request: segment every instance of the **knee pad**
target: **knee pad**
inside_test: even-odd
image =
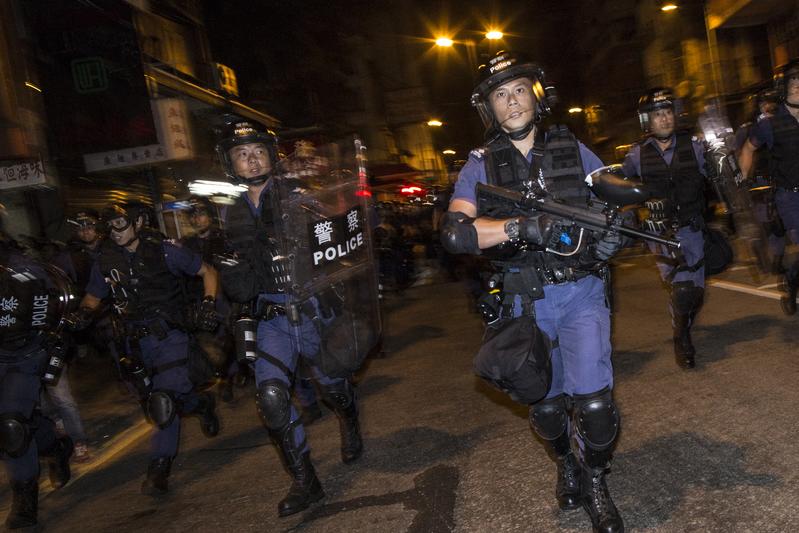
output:
[[[574,421],[577,432],[587,446],[594,450],[600,451],[609,449],[614,443],[619,431],[620,417],[608,387],[594,393],[586,395],[575,395],[573,413]]]
[[[22,415],[14,413],[0,414],[0,451],[13,458],[20,457],[26,453],[31,439],[31,435],[29,425],[29,420],[25,419]]]
[[[280,381],[274,380],[268,380],[260,385],[256,393],[256,404],[260,417],[267,428],[271,431],[278,431],[288,425],[290,420],[291,405],[290,400],[290,392],[287,385]]]
[[[672,304],[675,313],[681,315],[687,315],[697,310],[702,305],[704,292],[704,288],[696,286],[691,281],[686,282],[677,282],[672,285]]]
[[[345,380],[334,385],[329,385],[323,388],[323,393],[325,397],[335,410],[339,411],[348,409],[352,405],[355,400],[355,393],[353,388],[349,381]]]
[[[474,219],[461,212],[452,212],[448,211],[442,216],[441,223],[441,241],[444,248],[447,252],[455,254],[479,254],[478,237],[476,229],[473,224]]]
[[[562,394],[552,398],[542,400],[530,407],[529,414],[530,423],[535,432],[543,439],[548,440],[556,440],[567,431],[568,417],[565,398]]]
[[[164,429],[170,425],[174,419],[177,413],[177,406],[173,397],[168,393],[164,391],[154,391],[149,396],[147,400],[147,414],[150,420],[160,429]]]

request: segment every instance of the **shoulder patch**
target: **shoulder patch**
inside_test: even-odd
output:
[[[470,155],[471,155],[478,159],[482,159],[483,158],[486,151],[485,147],[482,147],[471,150]]]

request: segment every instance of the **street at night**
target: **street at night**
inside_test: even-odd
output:
[[[798,359],[799,255],[799,0],[458,0],[0,0],[0,462],[0,520],[4,531],[102,532],[539,533],[561,532],[778,533],[799,531]]]
[[[137,492],[148,441],[138,426],[126,431],[139,437],[98,449],[98,461],[79,468],[79,477],[64,489],[43,498],[41,518],[48,531],[331,531],[376,532],[516,531],[521,532],[586,531],[591,525],[582,511],[559,512],[553,497],[555,468],[534,440],[525,409],[473,376],[471,362],[483,330],[478,316],[470,310],[461,283],[423,285],[387,299],[385,358],[371,360],[358,377],[365,451],[360,461],[347,467],[340,462],[338,424],[330,411],[309,429],[313,455],[327,498],[296,517],[278,519],[273,511],[288,478],[255,411],[251,388],[236,391],[236,403],[221,407],[222,432],[210,441],[201,436],[195,420],[185,420],[180,455],[173,471],[170,496],[157,503]],[[623,427],[609,483],[630,530],[658,532],[781,532],[794,530],[799,524],[792,502],[798,497],[799,445],[794,437],[798,363],[795,356],[796,318],[783,316],[768,287],[760,295],[725,289],[721,279],[715,279],[696,330],[697,368],[684,371],[674,365],[665,299],[650,257],[635,249],[616,260],[613,335],[616,397],[623,417]],[[116,389],[99,398],[91,391],[83,391],[79,400],[88,409],[87,427],[103,419],[97,399],[110,403],[109,410],[119,416],[119,405],[129,405]],[[745,267],[723,275],[738,286],[757,290]]]

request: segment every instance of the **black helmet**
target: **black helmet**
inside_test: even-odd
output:
[[[135,201],[122,204],[113,204],[103,209],[101,216],[101,220],[108,225],[111,221],[120,218],[124,218],[129,224],[133,224],[141,217],[143,220],[143,227],[150,227],[154,220],[152,208],[142,202]],[[120,229],[126,229],[127,227]]]
[[[253,143],[263,143],[266,147],[269,154],[270,161],[273,171],[276,167],[277,161],[277,138],[274,132],[254,123],[242,120],[237,120],[227,125],[216,147],[217,155],[228,180],[235,184],[249,184],[256,185],[264,182],[269,177],[269,173],[263,176],[252,179],[245,179],[235,174],[229,155],[229,150],[235,146]]]
[[[486,128],[498,129],[500,125],[496,121],[488,100],[489,94],[497,87],[514,79],[525,77],[532,81],[532,91],[536,100],[536,107],[533,121],[525,128],[517,133],[516,137],[523,138],[532,129],[533,123],[550,114],[553,106],[557,103],[557,94],[554,86],[546,82],[544,71],[521,54],[510,51],[500,51],[485,64],[478,66],[478,82],[471,97],[471,104],[476,107]]]
[[[776,105],[779,101],[779,97],[776,90],[772,88],[765,88],[749,96],[748,101],[752,112],[753,120],[758,120],[762,114],[761,107],[765,104],[771,104]]]
[[[786,101],[787,97],[787,80],[793,77],[799,77],[799,59],[794,59],[785,64],[780,66],[775,69],[774,80],[774,87],[778,96],[782,101]]]
[[[75,215],[66,221],[71,224],[80,228],[92,226],[97,226],[100,220],[100,215],[95,209],[86,209],[75,213]]]
[[[682,103],[680,99],[676,98],[672,90],[666,87],[657,87],[651,89],[639,99],[638,108],[638,113],[640,125],[643,133],[648,134],[651,132],[651,119],[650,114],[655,111],[661,109],[672,108],[676,122],[682,114]]]
[[[212,202],[207,197],[194,195],[188,199],[188,206],[187,213],[191,216],[195,215],[195,214],[204,212],[213,219],[216,211]]]

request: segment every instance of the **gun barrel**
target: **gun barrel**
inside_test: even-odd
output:
[[[680,248],[679,241],[665,238],[661,236],[614,222],[604,215],[579,208],[543,199],[530,198],[519,192],[492,185],[479,183],[478,188],[478,197],[481,193],[513,203],[521,208],[535,210],[561,218],[597,231],[615,231],[628,237],[645,239],[659,244],[674,248]]]

